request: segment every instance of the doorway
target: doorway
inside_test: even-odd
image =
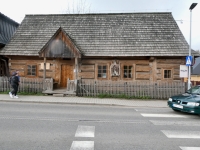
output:
[[[66,89],[67,85],[67,81],[69,77],[70,80],[72,80],[74,79],[73,70],[73,65],[70,65],[65,64],[61,65],[61,80],[60,85],[61,87],[65,87]]]

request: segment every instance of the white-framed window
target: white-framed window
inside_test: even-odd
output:
[[[36,76],[36,72],[37,66],[35,65],[27,65],[27,75],[32,76]]]
[[[97,77],[100,78],[105,78],[103,79],[107,78],[107,65],[98,65],[98,73]]]
[[[133,67],[132,65],[124,65],[123,68],[123,78],[128,78],[126,79],[131,78],[133,77],[132,73],[133,75],[132,71]]]

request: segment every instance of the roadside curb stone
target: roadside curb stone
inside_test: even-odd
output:
[[[168,107],[167,104],[167,100],[140,100],[136,99],[130,100],[121,99],[107,98],[94,98],[88,97],[90,98],[84,97],[76,97],[78,96],[72,97],[64,97],[59,95],[57,96],[42,96],[24,95],[19,95],[19,97],[18,99],[10,98],[9,94],[0,94],[0,101],[7,102],[23,102],[42,103],[47,103],[72,104],[83,104],[102,105],[112,105],[119,106],[138,107],[158,107],[163,108]]]

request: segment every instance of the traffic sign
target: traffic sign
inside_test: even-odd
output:
[[[186,59],[186,66],[191,66],[192,64],[192,56],[187,56]]]

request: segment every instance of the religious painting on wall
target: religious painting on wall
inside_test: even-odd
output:
[[[119,76],[120,74],[120,68],[119,61],[114,60],[111,65],[110,67],[111,75],[112,76]]]

